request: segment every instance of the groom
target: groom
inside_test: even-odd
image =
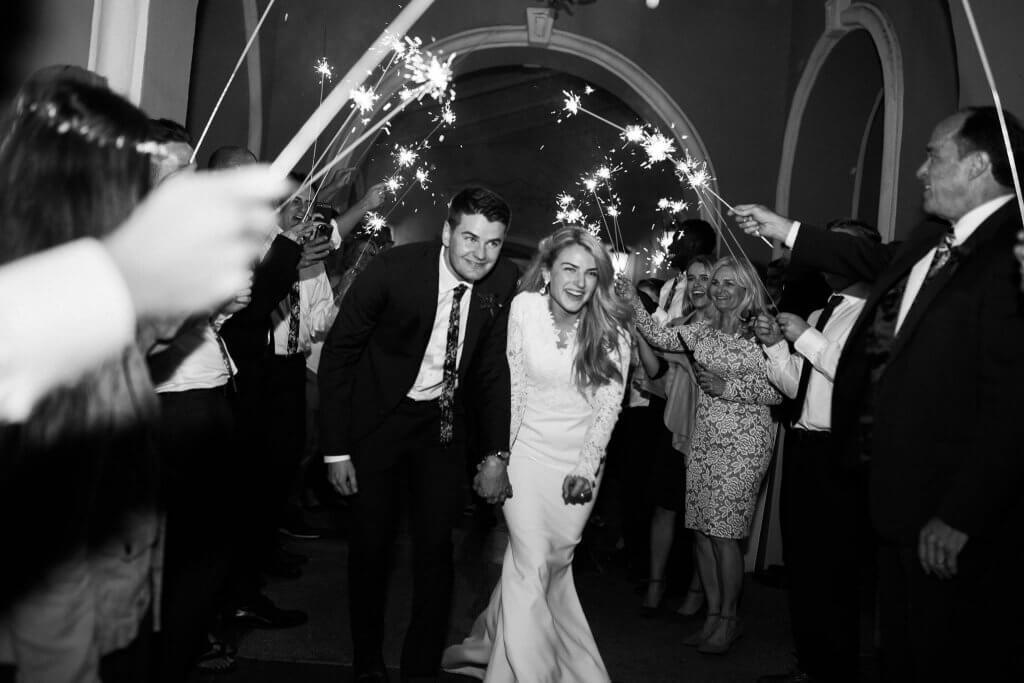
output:
[[[463,389],[471,384],[479,422],[478,439],[482,452],[507,459],[510,403],[509,373],[505,356],[507,313],[517,280],[517,267],[499,257],[509,222],[509,207],[499,195],[481,187],[468,187],[453,196],[440,241],[402,245],[375,258],[351,287],[323,349],[319,373],[322,445],[330,482],[342,495],[351,496],[353,519],[349,551],[349,595],[356,681],[386,681],[382,645],[389,553],[401,497],[405,497],[413,546],[413,609],[400,660],[403,680],[434,679],[446,637],[453,577],[451,535],[457,516],[457,500],[464,474],[465,417]],[[409,489],[399,492],[400,471],[407,468]]]

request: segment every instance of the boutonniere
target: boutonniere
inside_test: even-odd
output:
[[[498,311],[501,307],[501,305],[494,293],[483,293],[478,296],[480,307],[489,314],[492,319],[496,316]]]

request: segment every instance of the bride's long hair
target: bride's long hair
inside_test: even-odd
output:
[[[520,291],[541,292],[545,285],[543,272],[551,269],[562,250],[575,245],[585,248],[593,257],[597,268],[598,282],[593,294],[581,313],[577,330],[577,350],[573,365],[575,383],[579,389],[593,389],[613,381],[623,382],[624,379],[612,357],[619,347],[620,335],[625,334],[631,318],[631,310],[628,303],[614,292],[614,269],[608,252],[598,239],[582,228],[569,226],[557,230],[539,243],[538,252],[520,283]]]

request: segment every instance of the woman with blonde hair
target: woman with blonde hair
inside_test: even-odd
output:
[[[697,562],[708,610],[703,627],[684,641],[706,654],[725,654],[742,631],[736,611],[743,578],[743,559],[739,541],[748,536],[761,484],[770,460],[775,432],[769,406],[781,403],[781,395],[768,381],[764,357],[751,329],[751,321],[767,307],[763,290],[752,267],[729,256],[715,262],[708,292],[715,311],[714,320],[668,329],[659,326],[634,302],[636,327],[653,346],[669,351],[690,350],[697,364],[697,379],[701,389],[686,471],[685,527],[695,531]]]
[[[509,533],[501,578],[487,607],[464,642],[445,651],[443,668],[490,681],[532,681],[553,680],[595,683],[609,679],[575,591],[571,563],[600,484],[605,449],[620,410],[630,353],[629,305],[614,292],[614,271],[607,251],[598,239],[579,227],[565,227],[543,240],[510,308],[507,353],[511,377],[511,455],[506,465],[492,457],[480,465],[482,476],[495,467],[501,475],[506,467],[513,495],[502,506]]]

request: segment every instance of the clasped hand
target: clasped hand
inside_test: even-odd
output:
[[[924,526],[919,533],[918,552],[920,562],[924,572],[942,579],[950,579],[956,575],[958,571],[957,559],[968,540],[968,535],[954,528],[934,516]]]
[[[793,343],[809,328],[808,323],[800,317],[790,313],[780,313],[774,317],[764,314],[759,314],[754,323],[754,333],[760,342],[766,346],[772,346],[784,338]]]
[[[575,475],[567,475],[563,482],[562,492],[563,500],[567,505],[580,504],[584,504],[590,501],[593,497],[593,490],[591,484],[586,478]]]
[[[495,457],[488,457],[478,467],[478,471],[473,480],[473,487],[475,492],[489,503],[496,504],[502,503],[513,495],[513,490],[507,472],[507,465]]]

